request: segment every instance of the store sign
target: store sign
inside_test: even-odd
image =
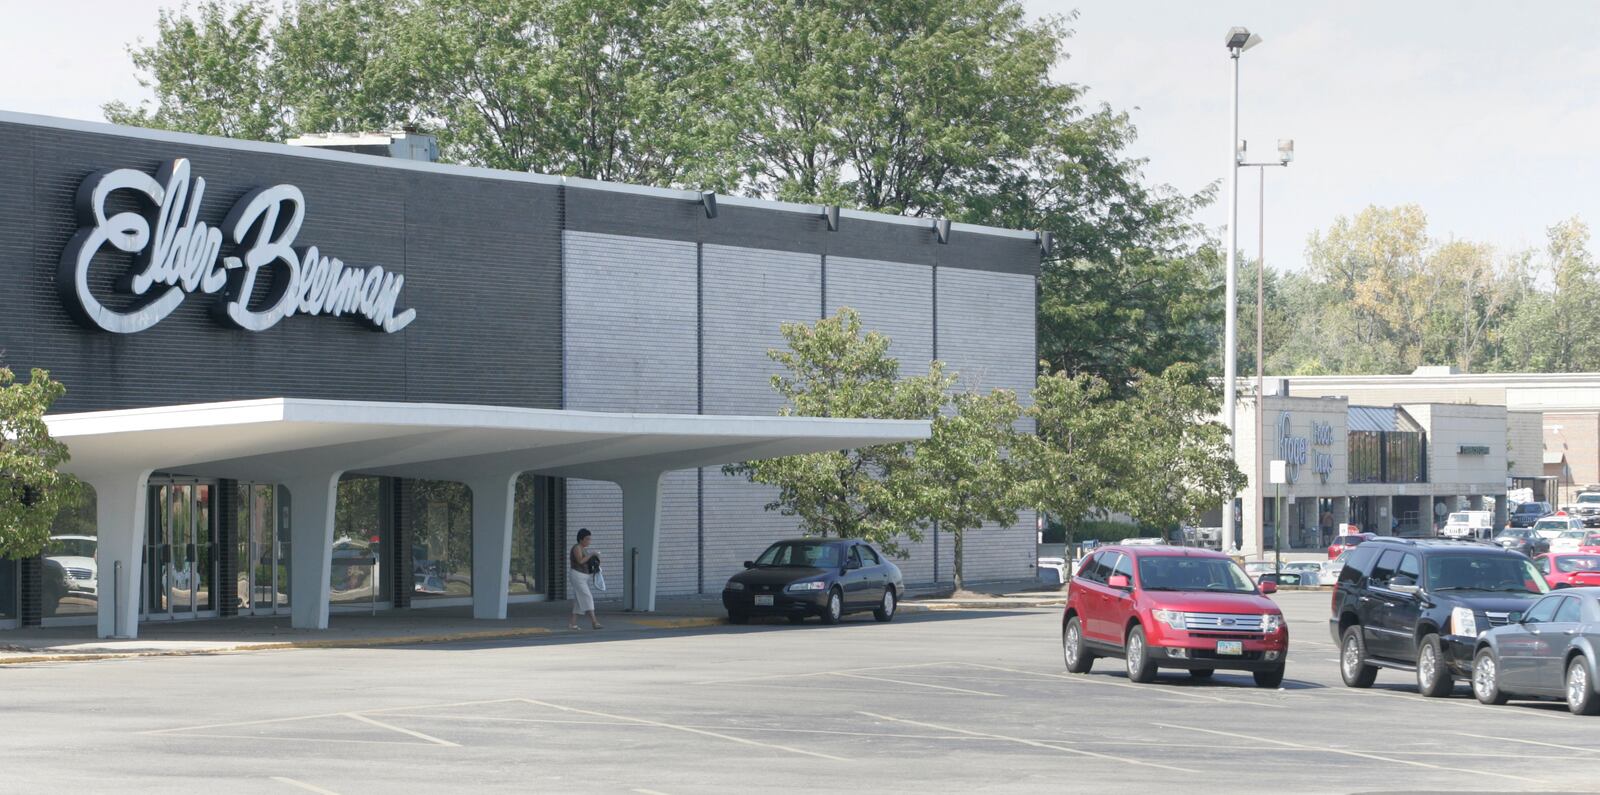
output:
[[[1331,445],[1333,441],[1333,430],[1330,422],[1312,421],[1312,437],[1297,437],[1292,434],[1291,412],[1283,411],[1280,415],[1277,426],[1278,446],[1278,458],[1286,462],[1287,483],[1297,483],[1300,467],[1310,462],[1312,471],[1319,476],[1320,482],[1327,483],[1333,469],[1333,456],[1329,453],[1309,449],[1313,442],[1319,447]]]
[[[405,277],[378,266],[355,267],[322,254],[316,246],[295,247],[307,204],[300,189],[287,183],[251,190],[237,201],[218,228],[198,218],[206,184],[203,178],[190,179],[191,162],[181,157],[162,167],[154,177],[132,168],[101,171],[87,177],[77,191],[76,204],[81,226],[62,254],[57,277],[58,292],[71,315],[87,326],[125,335],[147,330],[168,316],[193,293],[221,296],[212,313],[227,326],[261,332],[294,315],[356,316],[384,333],[402,330],[415,319],[415,309],[396,310]],[[89,270],[95,256],[108,248],[135,256],[134,266],[116,282],[118,291],[148,299],[132,309],[119,311],[103,305],[89,290]],[[146,212],[109,212],[113,195],[130,195],[140,200]],[[225,244],[231,247],[228,256],[220,256]]]
[[[1491,449],[1486,445],[1479,445],[1461,444],[1458,448],[1458,454],[1463,455],[1488,455]]]

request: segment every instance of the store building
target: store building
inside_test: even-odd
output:
[[[1242,398],[1239,407],[1239,449],[1236,463],[1250,481],[1241,498],[1240,548],[1252,553],[1272,548],[1274,538],[1280,538],[1285,549],[1311,550],[1325,547],[1337,526],[1349,523],[1382,535],[1430,534],[1448,513],[1459,510],[1493,510],[1503,526],[1514,460],[1538,463],[1536,413],[1510,412],[1503,406],[1460,403],[1399,403],[1365,406],[1341,397],[1304,397],[1293,393],[1297,381],[1273,379],[1259,413],[1253,393]],[[1286,483],[1271,483],[1270,461],[1286,461]]]
[[[36,559],[0,562],[0,625],[93,623],[101,636],[134,636],[141,622],[247,615],[289,615],[295,627],[322,628],[340,611],[470,604],[478,618],[504,617],[508,602],[565,597],[564,552],[578,528],[592,529],[610,581],[631,609],[652,610],[656,596],[719,592],[725,578],[772,540],[797,532],[792,519],[764,509],[774,493],[721,472],[727,462],[925,437],[928,423],[782,417],[770,381],[782,321],[812,321],[848,305],[893,340],[891,351],[913,373],[940,358],[971,387],[1031,390],[1034,378],[1034,293],[1041,248],[1034,233],[333,151],[338,139],[291,147],[0,113],[0,296],[0,350],[11,369],[46,368],[69,389],[48,420],[73,453],[69,469],[93,487],[90,500],[59,517],[50,549]],[[1035,553],[1033,516],[1013,527],[968,534],[964,559],[968,580],[1032,578]],[[950,580],[951,543],[931,534],[900,563],[910,584]],[[342,148],[431,152],[415,140],[360,140]]]

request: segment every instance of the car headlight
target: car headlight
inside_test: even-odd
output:
[[[1451,626],[1454,634],[1471,637],[1477,637],[1476,619],[1472,609],[1465,607],[1457,607],[1452,610],[1451,617]]]
[[[1271,634],[1276,632],[1283,628],[1283,617],[1278,614],[1263,614],[1262,621],[1262,631],[1266,634]]]
[[[725,590],[734,591],[741,591],[745,590],[745,586],[743,583],[735,581],[730,581],[725,585]]]
[[[1157,609],[1152,612],[1153,617],[1158,621],[1166,625],[1172,629],[1181,631],[1186,630],[1186,616],[1185,612],[1162,609]]]
[[[786,590],[792,592],[821,591],[825,589],[827,585],[826,581],[816,580],[808,581],[792,583],[787,586]]]

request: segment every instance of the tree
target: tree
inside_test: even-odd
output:
[[[778,488],[778,497],[765,508],[798,518],[802,533],[815,536],[868,539],[891,555],[906,556],[900,540],[921,541],[917,513],[922,503],[915,463],[915,444],[907,442],[741,463],[724,467],[724,472]],[[945,392],[954,382],[938,361],[931,363],[928,375],[900,377],[898,362],[887,354],[890,339],[877,332],[864,332],[858,314],[846,306],[833,317],[818,320],[815,324],[786,323],[781,327],[789,349],[768,352],[784,371],[772,377],[773,387],[787,400],[781,415],[794,416],[932,420],[945,402]]]
[[[1122,432],[1120,449],[1128,455],[1130,476],[1121,479],[1109,504],[1137,518],[1142,524],[1159,529],[1165,535],[1183,523],[1193,521],[1243,490],[1246,478],[1235,464],[1228,442],[1226,426],[1215,420],[1219,407],[1218,397],[1210,387],[1196,381],[1194,365],[1176,365],[1160,375],[1147,375],[1139,380],[1128,408],[1133,422]]]
[[[1016,395],[1008,390],[995,390],[988,393],[964,392],[951,395],[951,410],[934,417],[931,438],[917,446],[915,456],[919,506],[916,512],[922,525],[949,533],[953,541],[953,568],[955,587],[958,592],[964,588],[964,536],[967,531],[977,529],[990,521],[1006,528],[1016,523],[1020,509],[1026,505],[1022,497],[1023,467],[1012,455],[1018,436],[1015,426],[1022,413]]]
[[[46,411],[65,391],[64,386],[50,378],[48,372],[34,368],[27,384],[17,383],[11,370],[0,366],[0,558],[25,558],[39,554],[48,543],[53,520],[61,509],[75,502],[79,494],[77,482],[57,470],[69,457],[66,446],[51,437],[43,418]]]
[[[1036,425],[1035,434],[1019,436],[1016,453],[1024,475],[1021,492],[1026,502],[1055,517],[1065,526],[1069,545],[1075,529],[1088,517],[1103,514],[1120,499],[1114,492],[1133,474],[1126,452],[1119,447],[1132,417],[1127,402],[1112,399],[1110,385],[1097,376],[1056,371],[1044,374],[1037,380],[1032,403],[1025,413]]]

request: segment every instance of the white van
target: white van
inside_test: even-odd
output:
[[[1492,511],[1460,511],[1449,514],[1446,523],[1440,532],[1441,537],[1460,540],[1488,539],[1493,533],[1493,525],[1494,515]]]

